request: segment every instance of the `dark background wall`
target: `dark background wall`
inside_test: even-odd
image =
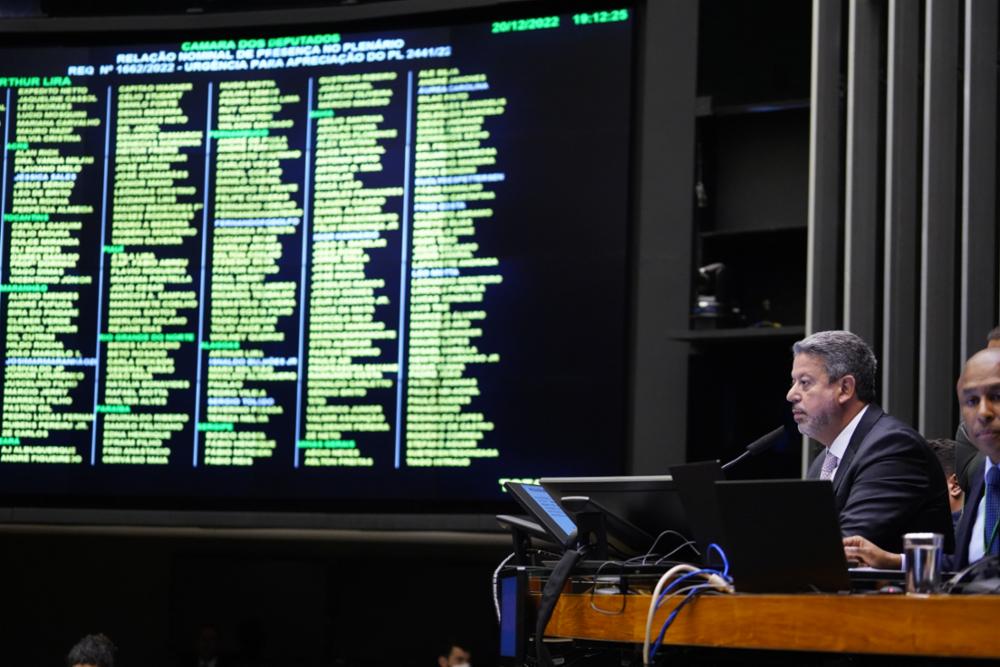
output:
[[[493,570],[508,551],[503,538],[411,533],[359,535],[279,531],[251,537],[196,530],[150,532],[139,529],[50,529],[4,530],[0,535],[0,570],[4,582],[0,618],[7,665],[60,665],[71,645],[86,633],[104,632],[117,642],[121,666],[161,667],[194,665],[195,641],[203,624],[218,627],[223,652],[249,666],[312,667],[339,665],[434,665],[438,643],[453,635],[470,643],[475,665],[495,665],[497,634],[491,591]]]

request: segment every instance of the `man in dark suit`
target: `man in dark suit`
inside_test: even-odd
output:
[[[983,463],[970,473],[970,487],[962,517],[956,530],[956,547],[954,555],[945,555],[943,566],[945,570],[960,570],[983,556],[1000,554],[1000,438],[1000,349],[992,347],[974,354],[965,365],[956,387],[964,428],[970,439],[984,456]],[[901,568],[902,559],[900,553],[891,553],[878,548],[863,538],[852,536],[844,539],[846,555],[872,567]]]
[[[825,449],[810,467],[807,477],[813,479],[829,479],[833,484],[842,533],[846,535],[860,535],[886,550],[899,551],[902,547],[902,535],[907,532],[937,532],[945,535],[947,550],[951,550],[952,526],[943,472],[933,453],[919,434],[910,427],[885,413],[874,403],[877,362],[869,346],[856,335],[845,331],[824,331],[812,335],[793,346],[792,386],[787,395],[799,431],[823,444]]]
[[[958,444],[956,448],[955,459],[955,470],[958,481],[964,492],[968,495],[976,471],[981,471],[984,463],[984,457],[969,437],[964,423],[960,423],[956,432],[955,440]],[[989,332],[986,339],[987,348],[995,348],[1000,349],[1000,327],[996,327]]]
[[[963,423],[970,440],[984,456],[983,463],[970,472],[969,479],[970,488],[965,508],[957,529],[957,545],[953,559],[944,564],[949,569],[958,570],[986,555],[1000,555],[1000,464],[1000,375],[1000,349],[992,347],[981,351],[971,357],[965,366],[956,387]]]

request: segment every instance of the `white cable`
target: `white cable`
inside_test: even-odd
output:
[[[679,587],[666,596],[661,602],[658,608],[667,605],[669,601],[681,594],[687,593],[696,588],[703,587],[707,584],[704,582],[698,582],[688,585]],[[718,591],[714,589],[710,591],[706,590],[706,593]]]
[[[496,569],[493,574],[492,580],[493,598],[498,625],[501,620],[501,613],[498,594],[498,579],[499,573],[508,562],[517,554],[511,553],[504,559]]]
[[[717,590],[724,592],[733,592],[733,586],[717,573],[702,572],[702,568],[686,564],[679,564],[666,572],[660,579],[655,588],[651,599],[646,621],[642,656],[644,665],[649,666],[652,622],[658,607],[657,601],[666,583],[673,578],[675,574],[699,572],[699,576],[704,577],[708,584]],[[693,584],[672,592],[665,600],[673,597],[682,591],[687,592],[691,590],[696,586],[704,584]]]
[[[667,582],[677,575],[682,573],[697,572],[700,568],[687,564],[678,564],[670,569],[661,576],[654,589],[650,603],[646,621],[642,656],[644,665],[649,665],[649,658],[651,627],[657,606],[656,602],[660,595],[663,588]]]

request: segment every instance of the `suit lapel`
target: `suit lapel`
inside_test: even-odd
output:
[[[958,568],[965,567],[968,563],[969,546],[976,537],[972,534],[979,503],[983,496],[985,489],[985,476],[982,466],[978,470],[971,472],[974,476],[956,532],[955,563]]]
[[[850,465],[860,446],[878,420],[884,414],[880,407],[873,404],[869,404],[850,440],[842,458],[838,465],[837,473],[834,479],[834,493],[838,493],[840,488],[847,476]]]

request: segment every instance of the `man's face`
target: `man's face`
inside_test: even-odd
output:
[[[801,433],[818,441],[827,446],[831,444],[841,429],[840,419],[843,413],[841,397],[842,393],[840,382],[831,382],[820,358],[806,353],[801,353],[795,356],[791,373],[792,385],[785,398],[792,404],[793,417]]]
[[[1000,463],[1000,349],[987,349],[976,354],[967,363],[957,386],[957,391],[962,417],[968,436],[981,452],[989,457],[995,463]]]
[[[438,658],[440,667],[461,667],[471,665],[471,654],[467,651],[457,646],[453,646],[447,658],[443,656]]]

